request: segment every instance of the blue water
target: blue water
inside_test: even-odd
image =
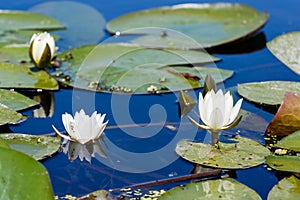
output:
[[[47,159],[42,162],[49,172],[55,195],[62,196],[69,194],[80,196],[99,189],[105,189],[118,188],[137,183],[170,177],[172,175],[188,175],[194,166],[175,155],[174,149],[177,141],[184,138],[203,140],[203,132],[199,132],[198,136],[193,135],[195,128],[190,125],[181,125],[180,134],[161,126],[128,128],[112,128],[116,125],[135,123],[158,123],[163,121],[174,122],[176,128],[180,127],[176,122],[186,123],[186,119],[181,120],[178,115],[176,102],[178,94],[146,95],[132,96],[128,104],[128,95],[112,95],[99,93],[95,95],[89,92],[75,91],[68,89],[62,89],[54,93],[55,99],[55,112],[52,117],[39,119],[31,117],[26,121],[16,126],[9,126],[10,130],[14,132],[37,134],[49,133],[53,132],[51,125],[54,124],[59,130],[63,130],[61,119],[61,114],[65,112],[72,113],[75,100],[75,107],[84,107],[89,114],[95,110],[102,113],[107,113],[110,128],[105,131],[106,140],[115,148],[110,148],[110,157],[105,161],[100,157],[94,158],[91,163],[77,159],[73,163],[69,161],[67,156],[61,152],[52,157]],[[235,75],[224,83],[225,88],[233,87],[240,83],[256,81],[279,80],[299,81],[299,77],[280,62],[264,47],[264,41],[261,44],[257,43],[257,50],[249,53],[246,46],[238,52],[234,52],[234,48],[225,52],[214,54],[223,60],[216,64],[219,68],[235,70]],[[261,11],[267,10],[271,17],[261,32],[264,40],[268,41],[279,35],[287,32],[300,30],[300,21],[299,14],[300,0],[274,0],[256,1],[245,0],[241,1],[228,1],[248,4]],[[172,5],[182,3],[198,3],[203,1],[169,0],[160,1],[154,0],[129,0],[125,1],[117,0],[105,1],[83,0],[76,1],[93,7],[108,21],[120,15],[133,11],[165,5]],[[237,180],[247,185],[256,191],[265,200],[269,191],[278,180],[274,173],[269,171],[263,166],[237,171]],[[8,9],[31,10],[34,6],[49,1],[35,0],[20,0],[16,1],[6,0],[1,0],[1,9]],[[272,114],[263,111],[245,100],[242,108],[259,114],[269,122],[272,118]],[[98,41],[103,41],[110,36],[104,31],[104,36]],[[156,151],[155,157],[151,157],[146,153]],[[89,100],[96,102],[94,106],[87,104]],[[32,116],[31,111],[24,111],[25,115]],[[261,141],[263,136],[259,135],[256,140]],[[62,40],[61,42],[62,47],[67,49]],[[162,187],[167,189],[175,184]],[[159,133],[150,137],[151,133]],[[133,153],[127,155],[127,151]],[[211,2],[220,2],[216,0]],[[115,102],[111,103],[113,98]]]

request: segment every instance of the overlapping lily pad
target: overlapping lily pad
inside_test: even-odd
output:
[[[285,93],[288,92],[300,93],[300,82],[282,81],[267,81],[263,82],[255,82],[240,84],[238,84],[238,93],[246,99],[250,101],[255,102],[260,104],[271,105],[278,105],[282,103],[284,96]]]
[[[283,179],[279,181],[279,183],[274,186],[269,193],[268,198],[268,200],[279,199],[289,199],[291,200],[300,198],[300,180],[294,176],[289,176],[291,177],[283,178]]]
[[[7,148],[0,147],[0,161],[1,171],[0,169],[1,182],[0,186],[1,196],[2,199],[36,199],[53,200],[54,196],[49,176],[47,171],[43,165],[29,156],[15,150]]]
[[[273,147],[282,148],[295,151],[300,152],[300,131],[297,131],[287,136],[282,139],[277,143]]]
[[[95,91],[114,92],[123,92],[148,93],[147,88],[152,85],[156,87],[158,92],[182,90],[202,87],[206,74],[210,73],[214,77],[220,82],[232,76],[233,72],[228,70],[224,70],[212,68],[193,67],[193,64],[212,62],[219,60],[219,59],[201,51],[194,51],[150,49],[122,43],[111,43],[109,44],[103,44],[96,46],[92,45],[71,49],[58,56],[61,60],[65,60],[58,71],[54,73],[58,79],[65,84],[78,88],[86,89]],[[71,55],[73,59],[65,59]]]
[[[293,172],[300,173],[300,157],[298,156],[279,156],[271,155],[266,158],[266,163],[271,167],[276,170],[283,171]]]
[[[185,159],[191,162],[207,166],[219,168],[234,169],[248,168],[262,164],[265,160],[265,157],[270,154],[269,150],[255,141],[253,140],[241,137],[238,137],[229,139],[223,142],[219,142],[219,149],[209,144],[193,142],[184,140],[178,143],[176,149],[176,153]]]
[[[59,150],[60,144],[60,138],[56,137],[37,135],[23,134],[13,133],[15,134],[9,133],[7,134],[0,134],[0,139],[4,140],[9,146],[11,148],[24,153],[38,160],[44,159],[46,157],[50,156]]]
[[[14,110],[10,109],[9,108],[5,106],[0,104],[0,127],[1,125],[10,124],[17,124],[27,119],[28,118],[22,115],[23,114],[18,113]]]
[[[13,88],[34,89],[55,90],[59,89],[58,88],[58,84],[56,80],[50,76],[47,72],[42,70],[38,71],[31,70],[30,68],[13,64],[9,63],[0,63],[0,88]]]
[[[146,10],[126,14],[110,21],[107,25],[107,30],[112,33],[120,32],[129,34],[149,34],[144,27],[159,27],[169,29],[173,31],[177,31],[185,35],[183,38],[177,35],[173,38],[168,32],[154,35],[146,36],[146,39],[140,39],[136,42],[143,45],[148,44],[152,46],[161,46],[162,44],[166,44],[165,48],[169,47],[180,46],[180,41],[184,41],[186,37],[190,37],[198,42],[203,48],[216,46],[237,40],[250,35],[258,31],[266,22],[268,18],[268,13],[261,13],[252,7],[235,3],[221,3],[209,4],[185,4]],[[189,48],[188,44],[185,48]]]
[[[216,199],[220,199],[241,200],[239,199],[248,200],[261,200],[260,196],[253,190],[245,185],[242,184],[232,179],[226,178],[224,179],[210,180],[198,182],[191,183],[184,186],[179,186],[172,189],[161,195],[158,199],[161,200],[171,200],[194,199],[210,199],[214,200]]]
[[[270,51],[282,62],[288,67],[296,73],[300,75],[300,44],[300,32],[293,32],[285,34],[279,36],[275,38],[271,41],[267,43],[267,46]]]

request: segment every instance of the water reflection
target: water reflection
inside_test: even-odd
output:
[[[44,93],[40,93],[33,96],[32,99],[40,103],[41,107],[37,109],[33,110],[33,112],[32,114],[34,118],[41,118],[52,117],[54,112],[55,106],[54,93],[50,92],[42,92]]]
[[[92,158],[96,156],[96,154],[104,158],[108,158],[107,157],[106,153],[105,153],[101,143],[100,142],[104,143],[103,137],[98,140],[92,140],[84,144],[82,144],[78,142],[70,141],[66,139],[63,140],[62,145],[62,151],[67,155],[68,155],[69,160],[72,161],[76,160],[79,156],[80,161],[84,161],[85,160],[91,163]]]

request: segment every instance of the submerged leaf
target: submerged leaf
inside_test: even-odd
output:
[[[22,134],[14,133],[9,133],[5,134],[0,134],[0,139],[4,140],[9,146],[11,148],[24,153],[32,157],[37,160],[39,160],[43,159],[48,156],[50,156],[59,150],[60,146],[60,138],[56,137],[37,135]]]
[[[265,133],[267,136],[274,135],[281,136],[285,136],[290,134],[298,130],[300,130],[300,95],[290,92],[286,92],[284,98],[283,103],[282,103],[274,117],[271,122],[268,126]]]
[[[239,169],[252,167],[261,164],[265,161],[265,157],[270,154],[269,150],[253,140],[241,137],[238,137],[229,139],[223,142],[219,141],[219,149],[209,144],[193,142],[184,140],[177,144],[176,153],[185,159],[191,162],[207,166],[220,168],[233,169]]]
[[[279,199],[283,199],[288,200],[288,199],[292,200],[299,199],[300,197],[300,180],[294,176],[290,176],[290,177],[283,178],[283,179],[279,181],[279,183],[274,186],[271,190],[268,195],[268,200]]]
[[[210,199],[215,200],[220,199],[241,200],[239,199],[248,200],[261,200],[260,196],[253,190],[245,185],[238,182],[233,179],[225,178],[226,179],[209,180],[198,182],[190,183],[184,186],[179,186],[172,189],[161,195],[158,199],[161,200],[176,200],[189,199],[187,200],[196,199]]]
[[[298,156],[279,156],[271,155],[266,158],[266,163],[272,168],[276,170],[283,171],[293,172],[300,173],[300,157]]]

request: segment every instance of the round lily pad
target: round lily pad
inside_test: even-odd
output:
[[[58,151],[60,147],[60,138],[56,137],[37,135],[22,134],[14,133],[10,133],[6,134],[0,134],[0,139],[4,140],[9,146],[11,148],[24,153],[36,159],[36,160],[40,160],[46,158],[46,157],[51,155]]]
[[[264,82],[255,82],[240,84],[238,84],[238,93],[246,99],[253,102],[261,104],[270,105],[278,105],[282,103],[284,96],[285,93],[288,92],[300,93],[300,82],[282,81],[266,81]]]
[[[300,180],[294,176],[290,176],[290,177],[283,178],[283,179],[279,181],[279,183],[274,186],[271,190],[268,195],[268,200],[279,199],[283,199],[288,200],[288,199],[292,200],[299,199],[300,197]]]
[[[221,199],[240,200],[240,199],[247,200],[260,200],[261,198],[255,191],[248,187],[232,179],[226,178],[224,179],[210,180],[198,182],[191,183],[184,186],[179,186],[172,189],[162,194],[158,199],[161,200],[180,200],[185,199],[189,200],[200,199],[206,199],[217,200]]]
[[[300,157],[298,156],[279,156],[271,155],[266,158],[266,163],[271,167],[276,170],[283,171],[293,172],[300,173]]]
[[[271,41],[267,43],[267,46],[270,51],[282,62],[288,67],[296,73],[300,75],[300,32],[292,32],[290,33],[284,34],[279,36],[275,38]]]
[[[177,31],[197,41],[203,48],[216,46],[237,40],[250,35],[258,31],[266,22],[268,18],[268,14],[266,12],[262,13],[249,6],[235,3],[220,3],[206,4],[184,4],[167,7],[163,7],[145,10],[126,14],[110,21],[107,25],[107,30],[112,33],[121,32],[127,34],[150,34],[144,27],[158,27],[170,29],[172,31]],[[164,43],[169,45],[170,41],[164,42],[164,40],[169,40],[170,35],[166,33],[157,34],[154,40],[155,35],[151,35],[152,46],[160,45]],[[176,38],[172,40],[175,44],[183,38]],[[143,43],[140,38],[138,43]]]
[[[259,165],[265,161],[265,157],[270,154],[269,150],[255,141],[253,140],[241,137],[234,138],[229,138],[223,142],[219,142],[219,149],[209,144],[193,142],[185,140],[178,143],[176,149],[176,153],[183,158],[191,162],[207,166],[219,168],[234,169],[238,169],[247,168]]]

